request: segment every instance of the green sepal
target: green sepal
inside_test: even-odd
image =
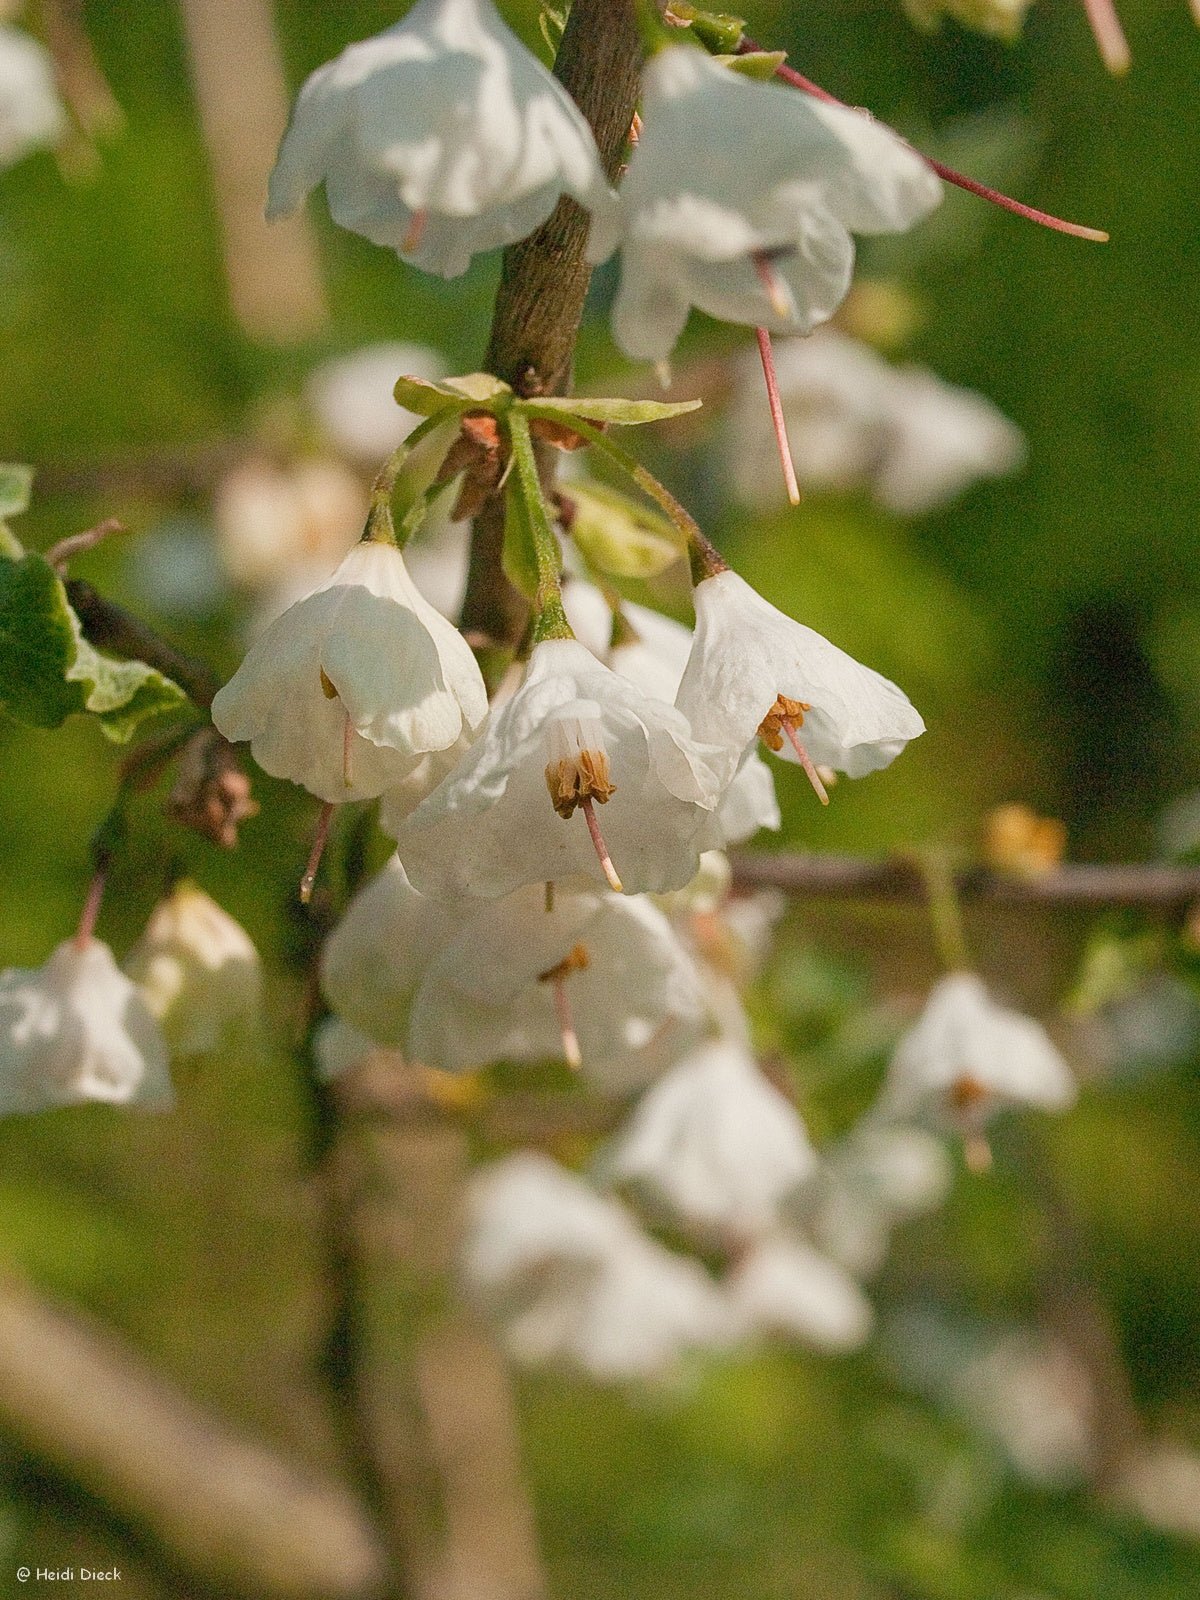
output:
[[[710,53],[724,55],[735,53],[744,38],[745,20],[731,14],[708,10],[682,0],[671,0],[669,10],[674,17],[688,24],[693,35]]]
[[[649,578],[659,575],[682,557],[686,546],[677,529],[665,515],[606,485],[575,480],[566,486],[564,493],[577,509],[569,527],[571,536],[589,566],[602,573],[619,578]]]
[[[84,638],[78,617],[70,605],[62,581],[41,555],[29,554],[0,565],[0,711],[16,721],[38,728],[58,728],[70,714],[94,713],[106,737],[123,744],[145,718],[184,707],[188,698],[176,683],[143,662],[116,660],[101,654]]]
[[[506,488],[506,508],[502,558],[503,571],[514,587],[532,603],[538,598],[539,580],[536,547],[518,474],[513,471],[510,475]]]
[[[737,55],[720,54],[715,58],[722,64],[741,75],[756,81],[769,81],[775,77],[777,70],[786,60],[786,51],[767,51],[763,50]]]
[[[553,396],[514,402],[514,408],[536,416],[551,415],[568,427],[576,420],[597,424],[638,425],[666,420],[694,411],[703,404],[699,399],[671,403],[658,401],[574,396],[557,397]]]
[[[484,409],[489,410],[502,409],[512,391],[509,385],[488,373],[474,373],[435,382],[405,375],[397,380],[393,392],[398,405],[419,415],[430,417],[454,410]]]

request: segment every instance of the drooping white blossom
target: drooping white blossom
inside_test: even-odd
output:
[[[231,581],[259,593],[258,631],[327,578],[358,542],[369,504],[361,481],[345,466],[332,460],[308,460],[287,468],[257,458],[236,465],[222,478],[214,498],[214,516],[220,562]]]
[[[799,760],[823,795],[815,769],[824,766],[857,777],[887,766],[910,740],[925,731],[923,721],[900,688],[858,662],[811,629],[779,612],[734,572],[726,570],[700,580],[695,589],[696,636],[676,701],[698,738],[725,751],[725,774],[734,772],[758,737],[786,759]]]
[[[691,958],[663,912],[645,898],[556,891],[547,911],[543,886],[529,886],[499,900],[480,902],[423,973],[414,1001],[407,1041],[409,1058],[449,1072],[502,1060],[535,1061],[563,1056],[592,1082],[610,1092],[621,1092],[643,1084],[693,1043],[706,1015],[702,981]]]
[[[262,971],[257,950],[244,929],[201,889],[185,880],[154,908],[142,937],[127,956],[123,967],[153,1015],[158,1019],[173,1055],[189,1056],[211,1052],[232,1035],[256,1027],[262,1012]]]
[[[428,966],[463,923],[463,905],[423,896],[412,887],[397,856],[392,856],[382,870],[357,891],[341,921],[326,941],[321,954],[320,973],[322,993],[339,1017],[376,1043],[399,1048],[405,1047],[412,999]]]
[[[1025,452],[1022,432],[984,395],[947,383],[923,367],[890,365],[865,344],[831,329],[822,329],[810,338],[781,340],[774,345],[776,378],[796,471],[801,485],[815,492],[867,491],[883,506],[901,515],[918,515],[944,505],[981,479],[1002,476],[1021,466]],[[763,507],[783,497],[776,462],[777,441],[763,401],[761,365],[748,357],[738,364],[727,433],[727,454],[734,491],[747,504]]]
[[[301,90],[270,182],[268,216],[289,215],[322,180],[334,221],[429,271],[451,278],[465,271],[475,253],[507,245],[528,235],[546,219],[563,193],[594,210],[613,204],[588,123],[565,90],[505,26],[489,0],[419,0],[402,20],[381,34],[351,46],[311,75]]]
[[[918,1020],[899,1042],[890,1063],[880,1111],[895,1118],[928,1114],[949,1125],[970,1132],[978,1130],[994,1112],[1012,1104],[1053,1111],[1072,1105],[1077,1090],[1070,1070],[1043,1027],[1033,1019],[995,1003],[978,975],[962,971],[949,974],[935,985]]]
[[[66,130],[66,115],[56,88],[52,58],[38,42],[22,30],[0,23],[0,170],[13,165],[31,151],[55,144]]]
[[[692,46],[662,48],[648,64],[643,79],[643,127],[620,193],[620,210],[594,217],[588,255],[600,262],[621,245],[621,279],[612,319],[617,341],[631,358],[658,361],[667,358],[693,306],[723,320],[788,332],[805,332],[831,315],[849,288],[854,252],[851,232],[869,234],[907,229],[939,202],[941,185],[926,162],[886,128],[863,115],[784,88],[749,81]]]
[[[847,1273],[796,1235],[779,1232],[759,1240],[745,1253],[724,1283],[741,1335],[772,1334],[799,1341],[827,1353],[845,1353],[861,1348],[869,1336],[875,1319],[871,1306],[860,1288]]]
[[[60,944],[42,968],[34,969],[7,968],[0,976],[0,1114],[26,1113],[91,1101],[138,1105],[147,1109],[167,1109],[174,1103],[165,1042],[157,1022],[129,978],[119,970],[109,946],[91,937],[82,947],[76,939]]]
[[[919,1127],[865,1119],[839,1144],[825,1154],[809,1221],[814,1239],[830,1257],[857,1277],[870,1277],[883,1265],[894,1228],[899,1222],[937,1208],[948,1192],[954,1175],[943,1143],[932,1133]]]
[[[451,775],[395,830],[399,853],[412,883],[427,894],[498,896],[530,883],[592,880],[637,893],[680,888],[695,873],[708,816],[719,799],[719,786],[708,760],[713,753],[696,743],[683,716],[671,706],[645,696],[601,664],[575,639],[549,639],[533,647],[521,687],[490,715],[482,733]]]
[[[217,694],[212,707],[215,725],[229,740],[249,740],[255,760],[272,776],[290,778],[328,802],[372,798],[409,777],[426,752],[445,750],[477,731],[487,712],[486,689],[472,653],[457,630],[420,595],[407,572],[400,550],[389,544],[366,539],[354,547],[329,580],[282,615],[254,644],[231,681]]]
[[[802,1121],[790,1103],[767,1080],[743,1047],[720,1040],[705,1044],[670,1069],[639,1101],[628,1123],[605,1155],[604,1170],[611,1180],[631,1186],[679,1220],[725,1238],[756,1237],[773,1226],[782,1201],[815,1174],[817,1162]]]
[[[350,461],[374,472],[420,422],[421,418],[397,404],[393,392],[398,378],[404,375],[435,382],[447,375],[447,365],[441,353],[425,345],[397,342],[386,342],[364,346],[322,363],[308,375],[304,395],[330,443]]]

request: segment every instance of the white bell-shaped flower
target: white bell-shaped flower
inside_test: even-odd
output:
[[[262,1017],[262,966],[256,948],[244,929],[201,889],[186,881],[179,883],[152,913],[142,937],[128,955],[123,966],[153,1015],[158,1019],[173,1055],[189,1056],[212,1052],[233,1035],[253,1029]]]
[[[563,193],[594,210],[613,203],[588,123],[565,90],[502,22],[490,0],[419,0],[401,21],[374,38],[355,44],[310,76],[301,90],[270,182],[268,216],[289,215],[322,180],[334,221],[429,271],[449,278],[465,272],[474,253],[504,246],[528,235],[546,219]]]
[[[168,1109],[173,1103],[166,1045],[158,1024],[129,978],[120,971],[108,946],[91,937],[82,947],[77,939],[61,943],[41,969],[6,969],[0,976],[0,1114],[25,1113],[91,1101],[139,1105],[148,1109]]]
[[[423,973],[413,1005],[406,1049],[411,1059],[450,1072],[501,1060],[532,1061],[563,1057],[602,1089],[618,1093],[642,1085],[694,1042],[705,1017],[704,993],[697,968],[666,916],[646,899],[557,891],[547,911],[543,886],[528,886],[501,900],[480,903]]]
[[[521,687],[491,714],[479,738],[448,778],[396,829],[398,849],[412,883],[428,895],[500,896],[532,882],[595,880],[636,893],[682,887],[696,872],[702,834],[720,794],[709,760],[717,754],[696,743],[683,716],[668,704],[647,697],[602,665],[575,639],[549,639],[534,646]]]
[[[944,1145],[933,1133],[919,1127],[864,1120],[825,1157],[809,1225],[816,1242],[837,1262],[857,1277],[869,1277],[882,1268],[895,1224],[937,1208],[949,1191],[954,1173]]]
[[[471,651],[457,630],[422,597],[408,574],[400,551],[390,543],[368,539],[357,544],[325,584],[291,607],[256,640],[235,675],[217,694],[212,709],[214,723],[229,740],[249,740],[255,760],[272,776],[289,778],[329,803],[371,798],[409,777],[426,752],[445,750],[480,727],[487,713],[486,689]]]
[[[659,361],[669,356],[693,305],[719,319],[786,332],[806,332],[832,315],[849,288],[854,252],[851,232],[870,234],[907,229],[937,204],[942,189],[927,163],[886,128],[859,113],[775,86],[750,81],[690,45],[664,47],[647,65],[643,81],[643,128],[620,193],[620,210],[594,217],[588,255],[597,262],[622,247],[621,281],[613,313],[614,336],[632,358]]]
[[[924,514],[951,501],[977,481],[1012,473],[1024,462],[1026,451],[1022,433],[987,397],[972,390],[947,384],[933,373],[919,367],[904,367],[895,371],[884,450],[874,478],[874,494],[880,503],[904,517]]]
[[[874,1319],[871,1304],[849,1274],[797,1237],[779,1232],[759,1241],[748,1250],[724,1282],[741,1333],[773,1334],[799,1341],[827,1353],[843,1353],[859,1349],[870,1335]]]
[[[803,765],[820,797],[826,798],[817,769],[823,766],[857,777],[888,765],[910,740],[924,732],[924,722],[903,692],[880,674],[854,660],[815,631],[791,619],[771,605],[734,572],[725,569],[701,580],[695,587],[696,637],[676,701],[698,738],[725,750],[725,773],[734,772],[757,736],[776,752]]]
[[[678,1063],[644,1095],[604,1158],[604,1171],[612,1181],[627,1184],[682,1221],[729,1239],[756,1236],[773,1225],[781,1202],[814,1174],[818,1162],[800,1117],[784,1096],[767,1081],[750,1055],[740,1045],[718,1040],[703,1046]]]
[[[378,1049],[376,1042],[337,1016],[331,1015],[322,1019],[313,1031],[310,1046],[315,1078],[324,1083],[331,1083],[355,1068]]]
[[[650,696],[674,703],[693,646],[692,630],[653,609],[625,602],[621,612],[633,633],[610,648],[607,655],[608,666]],[[717,850],[744,842],[763,828],[777,830],[782,822],[771,771],[755,751],[748,753],[724,791],[705,834],[708,848]]]
[[[979,1130],[995,1110],[1019,1104],[1054,1112],[1068,1108],[1076,1097],[1076,1086],[1068,1066],[1042,1026],[1033,1019],[997,1004],[977,975],[958,970],[936,983],[917,1022],[900,1040],[889,1065],[880,1111],[895,1117],[928,1114],[969,1134]]]
[[[345,457],[374,473],[382,460],[395,450],[422,419],[396,402],[393,391],[401,374],[436,382],[447,375],[448,367],[440,352],[425,345],[397,342],[370,344],[323,362],[310,373],[305,384],[305,397],[329,442]]]
[[[57,142],[66,129],[67,119],[56,89],[53,63],[48,53],[36,40],[17,28],[0,25],[0,170],[14,164],[31,151]]]
[[[377,1043],[400,1049],[406,1045],[411,1002],[428,966],[462,925],[466,906],[423,896],[412,887],[398,858],[393,855],[379,873],[356,892],[341,921],[326,941],[321,954],[320,978],[323,995],[340,1018]]]

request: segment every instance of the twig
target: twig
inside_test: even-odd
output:
[[[207,711],[220,685],[218,680],[208,667],[179,652],[139,618],[101,595],[84,580],[68,579],[65,585],[69,601],[79,618],[86,638],[97,647],[127,658],[144,661],[175,681],[199,709]]]
[[[574,348],[591,270],[584,257],[589,222],[585,210],[565,196],[542,228],[505,252],[485,366],[524,395],[565,393],[570,386]],[[558,54],[554,71],[590,122],[608,177],[615,179],[626,146],[638,92],[641,50],[632,0],[574,0]],[[462,627],[512,649],[519,641],[526,626],[528,607],[502,571],[504,496],[491,498],[475,520]]]
[[[307,1476],[265,1446],[241,1436],[171,1386],[108,1333],[46,1303],[16,1282],[0,1283],[0,1426],[38,1460],[113,1508],[123,1518],[146,1530],[188,1577],[225,1595],[244,1594],[267,1600],[361,1600],[379,1594],[383,1562],[358,1507],[342,1489]]]
[[[954,872],[954,886],[960,899],[1001,905],[1059,907],[1139,907],[1181,910],[1200,898],[1200,867],[1152,863],[1069,864],[1027,878],[974,865]],[[734,857],[734,882],[740,888],[774,887],[799,897],[925,904],[928,894],[917,864],[901,857],[871,859],[829,854],[743,853]]]

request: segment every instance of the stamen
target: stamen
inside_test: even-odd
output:
[[[1114,75],[1124,75],[1132,66],[1132,56],[1112,0],[1084,0],[1084,7],[1090,27],[1103,62],[1108,71]]]
[[[991,1170],[993,1163],[992,1150],[986,1137],[979,1132],[964,1137],[964,1157],[968,1170],[977,1175],[982,1175]]]
[[[406,255],[414,253],[420,246],[426,227],[428,219],[428,211],[423,208],[413,212],[409,227],[401,246],[401,253]]]
[[[74,939],[75,948],[81,952],[86,951],[92,939],[104,893],[107,877],[107,867],[99,867],[94,873],[87,892]]]
[[[793,305],[786,285],[774,268],[771,258],[768,253],[758,250],[751,253],[751,259],[764,290],[771,308],[779,318],[791,320],[794,316]]]
[[[808,753],[798,737],[793,723],[790,719],[782,722],[781,726],[816,794],[822,805],[829,805],[829,796],[819,774]]]
[[[590,963],[586,947],[578,942],[562,961],[540,975],[538,981],[552,986],[554,1003],[562,1039],[564,1059],[574,1071],[582,1066],[582,1057],[569,997],[566,990],[566,979],[574,972],[586,969]]]
[[[664,358],[654,363],[654,370],[658,383],[663,391],[670,390],[672,383],[672,373],[669,361]]]
[[[316,832],[304,874],[301,880],[299,892],[301,903],[307,905],[311,899],[320,862],[326,846],[335,807],[333,803],[327,802],[323,806],[319,816]]]
[[[770,334],[767,329],[759,327],[755,331],[766,384],[769,406],[788,496],[790,503],[795,506],[800,503],[801,497],[790,447],[773,357]]]
[[[580,801],[579,808],[583,813],[593,845],[606,879],[612,889],[618,893],[623,892],[620,878],[617,874],[595,816],[593,801],[590,797]]]
[[[1071,222],[1018,201],[953,169],[920,151],[916,151],[942,179],[1025,219],[1062,233],[1096,242],[1107,242],[1110,236],[1106,231]],[[829,104],[852,108],[786,64],[779,64],[775,75],[785,82]],[[745,35],[737,54],[762,53],[763,47]],[[1200,5],[1200,0],[1193,0],[1194,5]]]
[[[642,118],[636,110],[632,117],[629,133],[629,143],[632,148],[636,148],[642,134],[643,126]]]

